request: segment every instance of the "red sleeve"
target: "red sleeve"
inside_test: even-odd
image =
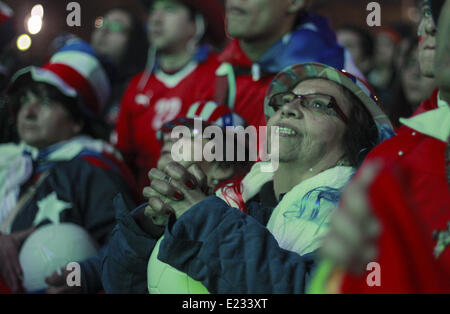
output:
[[[117,134],[117,141],[116,146],[118,150],[125,154],[129,153],[133,151],[132,127],[131,109],[134,104],[137,90],[137,85],[141,76],[141,74],[132,79],[125,92],[122,98],[120,107],[120,111],[118,119],[115,130]]]
[[[445,261],[448,257],[448,253],[436,259],[433,255],[433,251],[436,244],[419,214],[417,207],[411,199],[410,178],[400,167],[392,167],[381,172],[370,188],[369,193],[374,213],[379,220],[382,227],[382,233],[377,243],[378,251],[378,257],[376,261],[380,266],[380,271],[381,286],[369,287],[366,281],[369,271],[363,276],[359,277],[348,274],[343,278],[342,293],[401,293],[446,292],[450,291],[450,276],[445,267]],[[437,215],[437,211],[428,213],[444,222],[450,220],[450,211],[445,215]]]

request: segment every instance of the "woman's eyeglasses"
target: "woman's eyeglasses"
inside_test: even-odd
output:
[[[285,92],[279,93],[272,96],[268,104],[276,111],[280,109],[285,105],[294,102],[297,106],[299,105],[309,110],[332,116],[338,116],[342,119],[345,124],[348,124],[348,117],[344,113],[339,107],[334,97],[329,95],[321,94],[298,95],[289,90]]]

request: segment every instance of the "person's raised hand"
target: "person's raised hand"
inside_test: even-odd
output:
[[[168,214],[174,213],[178,219],[184,213],[194,205],[203,200],[207,197],[206,193],[207,181],[206,176],[200,168],[195,164],[191,164],[188,169],[176,162],[172,162],[166,166],[165,170],[152,169],[149,174],[151,182],[151,186],[144,189],[143,196],[149,199],[149,204],[145,211],[146,216],[151,218],[155,224],[166,223]]]

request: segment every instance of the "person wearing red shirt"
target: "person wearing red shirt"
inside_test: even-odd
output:
[[[450,59],[448,33],[450,29],[450,1],[435,1],[425,1],[428,12],[438,12],[442,8],[438,27],[431,33],[436,34],[437,47],[428,53],[428,64],[434,64],[434,73],[439,89],[423,104],[412,118],[400,120],[404,125],[397,136],[385,142],[370,153],[356,179],[349,187],[342,200],[339,213],[333,219],[329,236],[324,243],[323,255],[327,258],[319,268],[312,287],[312,292],[369,293],[450,293],[450,178],[449,174],[450,106],[450,77],[449,67]],[[363,275],[364,268],[375,261],[379,271],[376,284],[371,284],[368,276]],[[425,24],[435,25],[431,14],[424,14]]]
[[[277,73],[292,65],[307,62],[319,62],[350,73],[362,78],[364,77],[354,64],[350,53],[337,43],[336,36],[326,18],[308,11],[310,0],[245,0],[227,0],[225,8],[227,33],[233,39],[219,56],[221,66],[217,72],[216,89],[214,94],[216,102],[227,105],[250,124],[257,127],[265,125],[265,116],[261,106],[263,102],[268,86]]]
[[[217,44],[221,43],[225,39],[223,12],[223,6],[216,0],[159,0],[153,2],[150,12],[149,21],[149,34],[152,48],[146,70],[132,79],[123,97],[116,130],[117,137],[113,141],[132,167],[137,177],[139,191],[149,183],[147,174],[150,169],[155,167],[160,154],[160,144],[156,138],[156,134],[163,124],[178,117],[185,116],[189,107],[197,101],[212,98],[215,72],[219,64],[216,56],[208,46],[202,44],[202,40]]]

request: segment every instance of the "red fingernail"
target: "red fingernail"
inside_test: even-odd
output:
[[[186,186],[191,189],[195,189],[196,188],[196,184],[191,180],[190,180],[186,182]]]
[[[166,213],[167,215],[171,215],[175,213],[174,212],[170,210],[167,210]]]
[[[176,192],[175,191],[174,196],[176,199],[182,201],[180,200],[184,200],[184,195],[178,192]]]

